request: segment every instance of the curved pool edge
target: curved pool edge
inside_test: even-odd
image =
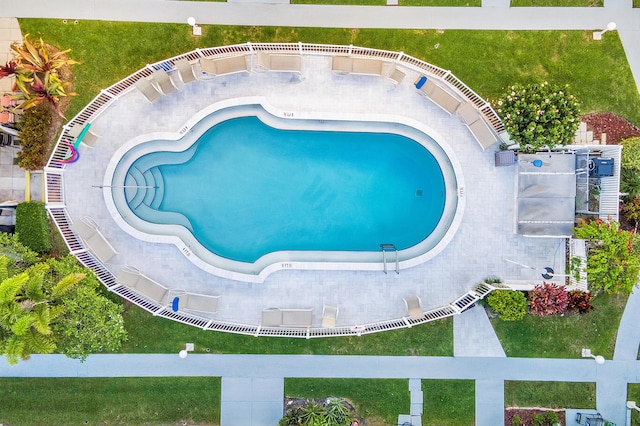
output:
[[[453,238],[460,225],[465,208],[464,181],[461,167],[453,150],[440,134],[421,122],[398,115],[349,113],[345,114],[283,111],[270,104],[265,97],[241,97],[214,103],[195,114],[176,132],[163,132],[149,133],[133,138],[121,146],[112,157],[106,169],[103,182],[103,197],[108,211],[119,227],[134,238],[153,243],[173,244],[194,264],[207,272],[225,278],[247,282],[263,282],[270,274],[282,270],[346,270],[381,271],[386,268],[382,260],[382,252],[364,252],[374,257],[378,253],[380,258],[363,261],[342,261],[336,259],[353,257],[351,252],[293,251],[280,251],[267,254],[253,263],[237,262],[211,254],[224,262],[231,262],[244,265],[234,270],[216,266],[200,257],[199,248],[184,241],[195,240],[188,230],[178,225],[171,225],[174,235],[160,235],[143,232],[133,227],[122,216],[113,199],[113,183],[116,167],[126,153],[139,144],[155,139],[159,139],[173,142],[166,150],[181,151],[190,143],[186,140],[176,143],[206,117],[232,107],[259,106],[266,113],[258,115],[259,119],[272,127],[283,128],[282,124],[299,120],[321,120],[359,123],[400,124],[402,130],[395,133],[413,138],[431,152],[430,148],[409,134],[419,132],[431,138],[443,153],[454,174],[446,179],[454,181],[455,197],[448,196],[443,216],[453,217],[445,229],[436,228],[440,240],[425,252],[423,242],[429,240],[433,243],[431,236],[414,246],[398,252],[400,269],[405,269],[424,263],[441,253]],[[395,254],[390,254],[386,264],[389,269],[395,269]],[[224,121],[230,117],[223,113],[216,122]],[[436,157],[439,163],[443,160],[441,155]],[[452,197],[456,201],[452,207]]]

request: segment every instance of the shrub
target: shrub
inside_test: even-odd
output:
[[[19,123],[19,132],[21,143],[21,150],[17,155],[18,165],[22,168],[29,170],[41,169],[46,162],[48,151],[48,134],[52,121],[52,108],[47,104],[41,104],[33,108],[24,112]]]
[[[352,420],[349,408],[345,404],[341,399],[335,398],[331,398],[328,402],[326,406],[326,424],[333,426],[349,426]]]
[[[559,418],[558,414],[554,411],[547,411],[545,414],[544,418],[545,422],[551,424],[551,425],[558,424],[559,422]]]
[[[509,87],[501,98],[497,101],[496,110],[501,117],[513,143],[519,144],[522,151],[527,152],[535,152],[546,146],[550,148],[571,143],[579,124],[579,107],[576,98],[568,92],[568,87],[559,87],[545,83],[525,85],[516,84]]]
[[[519,426],[523,424],[522,419],[520,416],[516,415],[512,417],[511,425],[514,426]]]
[[[43,203],[35,202],[26,202],[18,205],[16,209],[16,233],[20,242],[27,247],[38,253],[48,253],[51,249],[51,244],[48,223],[48,217]]]
[[[308,426],[323,426],[325,421],[326,413],[325,408],[318,404],[314,402],[308,402],[306,406],[302,411],[302,424]]]
[[[622,167],[639,172],[640,172],[640,137],[635,137],[627,139],[621,141],[620,144],[624,146],[622,153]]]
[[[622,230],[617,222],[605,222],[597,218],[597,220],[583,223],[574,229],[575,238],[587,239],[589,243],[586,270],[591,293],[597,295],[601,290],[610,294],[621,293],[631,293],[637,282],[640,271],[640,255],[634,249],[634,233]]]
[[[519,291],[505,290],[496,290],[488,295],[487,300],[489,305],[499,316],[501,320],[509,321],[520,320],[526,315],[527,301],[523,293]]]
[[[529,292],[529,302],[530,312],[535,315],[544,316],[562,314],[567,310],[568,298],[566,288],[552,283],[543,283],[543,285],[535,286],[533,290]]]
[[[286,412],[282,419],[281,418],[278,424],[280,426],[296,426],[301,424],[302,412],[301,408],[296,407]]]
[[[568,311],[580,313],[580,314],[587,313],[593,309],[593,307],[591,304],[591,294],[577,290],[573,290],[568,293],[568,300],[567,309]]]
[[[531,415],[531,417],[532,425],[537,426],[541,426],[545,422],[545,418],[544,415],[535,413]]]
[[[624,167],[622,167],[621,172],[620,191],[625,194],[624,197],[624,201],[628,201],[634,199],[640,195],[640,171]]]
[[[640,223],[640,197],[636,197],[621,206],[621,212],[628,221],[634,224]]]

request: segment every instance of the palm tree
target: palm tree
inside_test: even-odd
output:
[[[56,348],[56,338],[50,327],[52,321],[65,311],[65,307],[61,302],[62,297],[79,282],[84,278],[86,274],[76,273],[70,274],[59,280],[56,284],[49,288],[43,285],[46,271],[50,268],[45,264],[39,263],[16,275],[9,277],[7,268],[11,260],[5,256],[0,256],[0,326],[0,353],[6,354],[7,360],[10,364],[16,364],[19,359],[28,360],[31,353],[47,354],[53,352]]]

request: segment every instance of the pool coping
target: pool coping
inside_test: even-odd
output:
[[[134,238],[153,243],[173,244],[192,263],[207,272],[221,277],[239,281],[261,283],[272,273],[285,269],[310,270],[340,270],[385,271],[388,263],[395,263],[395,253],[398,257],[398,269],[408,268],[426,262],[439,254],[453,238],[461,223],[465,208],[464,179],[461,166],[454,152],[439,133],[420,122],[399,115],[346,113],[283,111],[270,104],[264,96],[234,98],[216,102],[199,111],[175,132],[157,132],[144,134],[127,141],[114,153],[105,171],[102,192],[107,209],[120,228]],[[164,234],[152,233],[154,227],[126,209],[127,220],[123,218],[125,206],[121,210],[117,206],[126,203],[124,189],[119,186],[123,177],[123,167],[117,167],[132,149],[154,140],[168,141],[162,147],[165,151],[180,152],[187,149],[208,129],[201,125],[194,134],[188,135],[205,119],[210,126],[244,114],[237,114],[232,109],[238,107],[258,107],[256,116],[267,125],[276,128],[309,129],[314,127],[312,121],[361,123],[398,124],[403,128],[394,129],[393,133],[407,137],[423,146],[436,158],[444,177],[446,192],[444,211],[436,227],[424,240],[413,246],[389,255],[391,262],[386,261],[382,251],[351,252],[339,251],[278,251],[269,253],[250,263],[227,259],[209,251],[199,243],[190,231],[180,225],[159,225]],[[140,155],[125,160],[125,171]],[[220,114],[214,119],[208,118],[214,114]],[[287,126],[295,121],[297,125]],[[428,136],[420,139],[420,134]]]

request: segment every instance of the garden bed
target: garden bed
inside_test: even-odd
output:
[[[600,139],[601,133],[606,133],[607,144],[618,144],[620,141],[628,138],[640,136],[640,129],[632,123],[624,118],[609,112],[597,112],[584,115],[582,119],[587,125],[587,129],[594,132],[594,139]]]
[[[548,412],[554,412],[558,415],[559,425],[566,426],[566,414],[564,409],[548,409],[537,407],[509,407],[505,409],[505,416],[504,414],[505,421],[504,426],[522,425],[525,426],[533,425],[532,419],[532,415],[536,414],[544,416]],[[522,423],[518,423],[513,420],[517,415],[522,419]],[[551,424],[549,423],[543,423],[543,425],[548,426]]]

